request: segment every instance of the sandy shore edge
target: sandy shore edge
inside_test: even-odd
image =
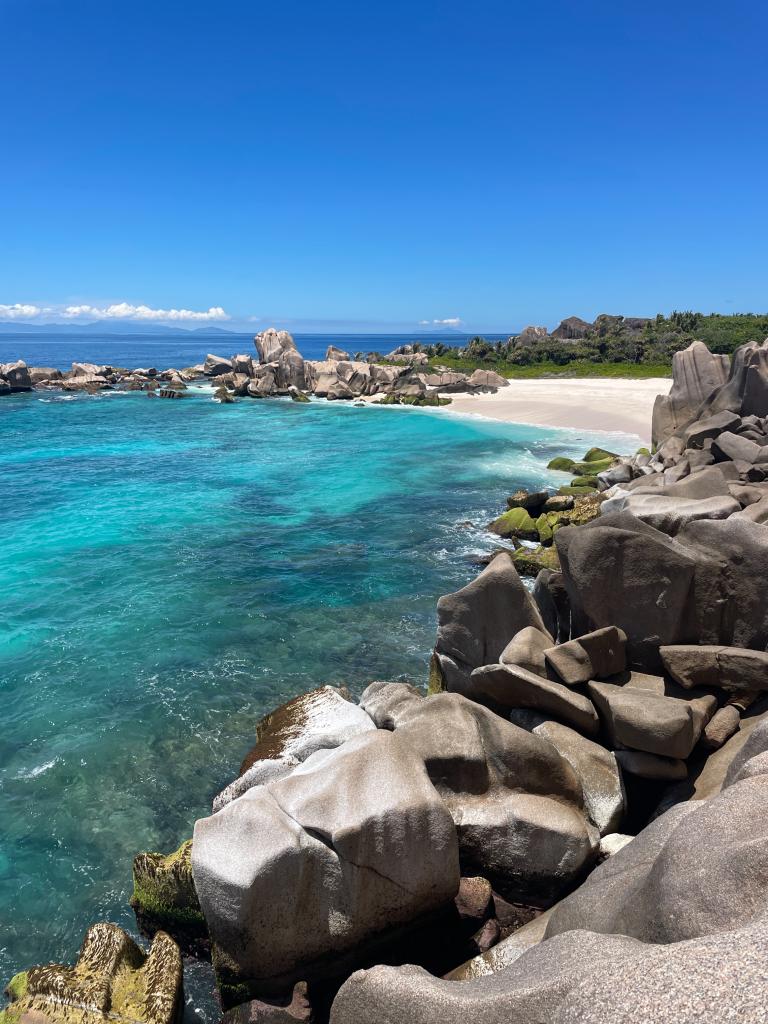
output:
[[[667,395],[673,382],[667,378],[626,379],[618,378],[538,378],[509,381],[509,385],[492,394],[451,394],[452,404],[443,408],[448,412],[477,415],[494,420],[564,428],[599,430],[637,435],[646,443],[650,442],[652,410],[657,394]]]

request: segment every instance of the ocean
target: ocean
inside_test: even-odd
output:
[[[345,684],[356,694],[372,679],[426,681],[438,596],[464,585],[477,571],[468,556],[497,546],[482,527],[503,509],[508,492],[563,480],[544,467],[555,454],[581,455],[593,442],[630,452],[637,438],[505,424],[429,410],[276,400],[219,405],[204,387],[176,402],[148,399],[144,393],[20,394],[0,399],[0,535],[0,686],[4,718],[0,747],[0,981],[35,963],[74,960],[88,924],[110,919],[136,934],[129,901],[132,857],[141,850],[171,851],[190,835],[195,818],[208,813],[213,795],[235,775],[261,715],[293,695],[324,683]],[[200,360],[208,347],[228,354],[243,346],[169,340],[121,339],[111,347],[34,338],[16,353],[33,362],[65,365],[74,358],[119,364],[182,365]],[[197,1020],[216,1021],[209,967],[191,965],[186,974],[187,1009]]]
[[[159,370],[171,367],[180,368],[202,362],[209,351],[227,357],[239,353],[255,354],[252,334],[205,334],[190,333],[189,338],[182,335],[101,335],[92,333],[52,334],[0,333],[0,363],[23,359],[28,365],[49,366],[63,370],[69,369],[73,361],[88,362],[131,368],[153,366]],[[306,359],[323,359],[328,345],[333,344],[354,356],[356,352],[378,351],[384,354],[401,345],[416,341],[424,345],[442,342],[450,347],[466,344],[467,336],[455,333],[445,334],[431,333],[424,335],[336,334],[296,334],[293,339]],[[485,335],[488,340],[506,340],[508,335]]]

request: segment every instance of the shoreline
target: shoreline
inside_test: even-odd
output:
[[[665,378],[649,378],[638,380],[626,378],[577,378],[560,380],[542,377],[522,380],[509,380],[509,386],[492,393],[470,394],[451,394],[451,405],[433,410],[476,416],[499,421],[568,429],[599,430],[608,433],[618,432],[638,436],[645,442],[650,441],[650,429],[653,407],[657,394],[668,395],[672,381]]]

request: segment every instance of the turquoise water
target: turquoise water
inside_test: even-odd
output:
[[[175,402],[149,399],[142,393],[99,395],[18,395],[0,400],[0,687],[4,712],[0,749],[0,982],[33,963],[74,958],[87,924],[104,918],[135,929],[128,902],[133,854],[142,849],[169,851],[190,834],[195,818],[206,813],[213,795],[229,781],[253,740],[255,723],[262,713],[296,693],[325,682],[345,683],[357,692],[373,678],[425,680],[438,596],[465,583],[476,572],[465,556],[494,546],[480,528],[499,512],[510,490],[557,479],[543,468],[554,453],[580,454],[596,440],[629,451],[636,439],[508,425],[417,410],[274,401],[219,405],[204,391]],[[190,1002],[211,1017],[204,971],[189,984]]]

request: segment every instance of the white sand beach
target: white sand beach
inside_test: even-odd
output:
[[[449,409],[461,413],[472,413],[503,421],[531,423],[551,426],[618,431],[639,435],[646,442],[650,441],[652,411],[656,395],[669,393],[672,381],[666,378],[632,379],[604,378],[540,378],[510,381],[509,385],[493,394],[454,394]]]

